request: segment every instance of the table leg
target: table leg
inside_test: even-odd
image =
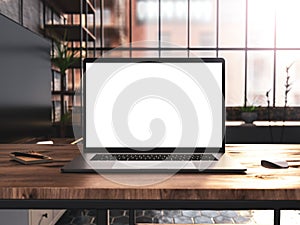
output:
[[[280,209],[275,209],[274,212],[274,225],[280,225]]]
[[[97,209],[97,223],[95,224],[100,225],[109,225],[108,210],[104,209],[105,210],[101,210]]]
[[[129,225],[135,225],[136,221],[135,220],[136,216],[135,218],[135,209],[129,209]]]

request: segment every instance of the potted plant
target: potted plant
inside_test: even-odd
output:
[[[67,136],[68,130],[69,129],[67,129],[70,124],[72,120],[72,115],[71,111],[69,111],[67,112],[61,116],[60,124],[59,129],[59,134],[61,138],[63,138]]]
[[[52,59],[52,63],[58,68],[61,75],[61,91],[65,91],[66,89],[66,70],[76,62],[76,60],[75,56],[77,53],[76,51],[72,51],[68,46],[68,42],[64,41],[59,41],[58,39],[54,39],[56,54]]]
[[[61,103],[60,102],[61,108],[61,118],[59,126],[60,126],[60,136],[63,137],[65,136],[67,124],[70,120],[71,114],[70,112],[65,112],[64,97],[64,93],[67,89],[66,84],[66,72],[68,68],[69,68],[76,62],[77,58],[75,57],[77,53],[77,51],[73,51],[69,48],[68,43],[66,40],[66,33],[64,36],[64,40],[60,41],[58,38],[54,38],[55,47],[56,53],[55,51],[55,56],[52,57],[52,61],[53,65],[57,67],[59,71],[61,76],[60,83]]]
[[[246,104],[242,107],[241,108],[241,117],[245,123],[245,124],[250,125],[250,124],[253,125],[253,121],[255,121],[256,120],[258,115],[257,113],[257,109],[258,107],[253,105],[247,106]]]

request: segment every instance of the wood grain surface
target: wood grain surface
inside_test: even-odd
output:
[[[0,199],[89,199],[112,200],[116,199],[123,200],[137,200],[141,199],[146,200],[300,200],[300,168],[294,162],[294,166],[287,169],[267,169],[260,166],[260,159],[277,158],[292,161],[300,160],[300,145],[244,145],[240,146],[236,145],[227,146],[227,150],[232,157],[236,158],[249,169],[246,174],[176,174],[161,182],[149,185],[126,185],[127,181],[136,181],[136,184],[151,183],[151,181],[159,176],[164,176],[164,174],[111,174],[111,179],[117,179],[122,182],[114,182],[109,179],[98,174],[79,174],[61,173],[60,168],[68,161],[80,153],[76,145],[32,145],[16,144],[12,145],[4,144],[0,146]],[[9,159],[9,152],[19,150],[33,150],[51,156],[56,161],[52,163],[41,164],[37,165],[23,165]]]

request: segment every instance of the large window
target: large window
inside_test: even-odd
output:
[[[296,0],[197,0],[129,0],[126,6],[118,0],[104,0],[103,10],[104,21],[109,21],[109,25],[103,25],[103,42],[100,47],[104,51],[124,44],[130,47],[129,51],[124,50],[115,56],[134,56],[189,57],[193,56],[206,57],[224,57],[226,61],[227,88],[226,99],[226,106],[242,106],[247,99],[248,104],[253,104],[267,106],[266,92],[271,90],[269,95],[271,106],[283,106],[285,97],[286,67],[292,65],[289,70],[290,81],[292,88],[288,95],[288,106],[300,106],[300,28],[298,28],[300,1]],[[119,32],[112,32],[113,21],[118,24],[113,25],[119,28]],[[154,42],[142,42],[150,39]],[[140,47],[145,47],[142,52]]]

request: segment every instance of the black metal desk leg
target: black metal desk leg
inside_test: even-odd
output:
[[[97,209],[97,223],[95,224],[100,225],[109,225],[108,210],[101,210]]]
[[[275,209],[274,212],[274,225],[280,225],[280,209]]]
[[[135,211],[134,209],[130,209],[129,212],[129,225],[135,225],[136,222]]]

